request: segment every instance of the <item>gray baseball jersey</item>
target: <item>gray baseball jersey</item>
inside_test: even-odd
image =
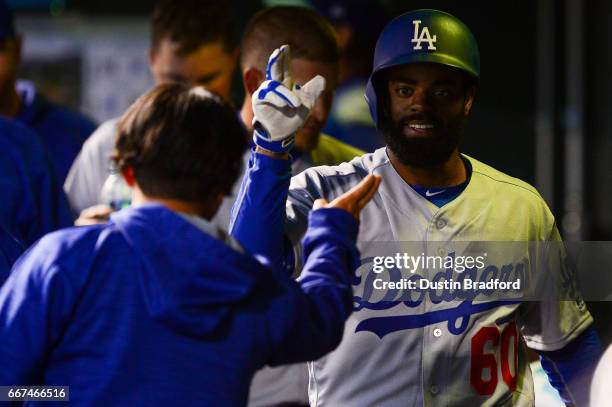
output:
[[[82,147],[80,152],[73,163],[64,184],[64,190],[68,198],[72,211],[77,215],[83,210],[100,203],[100,192],[105,181],[109,175],[110,167],[110,156],[112,152],[117,125],[119,118],[115,118],[102,123],[85,142]]]
[[[398,300],[393,291],[375,292],[372,288],[372,267],[358,268],[354,286],[354,312],[346,323],[343,340],[337,349],[325,357],[309,364],[309,393],[311,406],[388,406],[507,405],[530,406],[534,404],[533,385],[524,344],[536,350],[554,350],[562,348],[593,321],[582,301],[514,302],[461,300],[457,294],[447,290],[441,294],[454,301],[440,301],[431,290],[424,290],[422,297]],[[426,256],[436,246],[438,254],[449,253],[458,242],[528,241],[561,241],[553,217],[545,203],[533,187],[468,157],[473,170],[469,184],[455,200],[439,208],[412,189],[396,172],[383,148],[338,166],[313,167],[292,179],[287,204],[287,233],[294,242],[298,242],[306,227],[307,214],[316,198],[333,199],[349,189],[371,173],[382,176],[381,186],[371,202],[362,211],[358,244],[363,260],[375,255],[383,242],[416,242]],[[487,262],[498,271],[524,260],[523,254],[501,254]],[[549,259],[550,267],[560,269],[553,274],[562,280],[564,263],[559,259]]]

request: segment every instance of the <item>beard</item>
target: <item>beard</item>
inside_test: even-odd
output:
[[[401,163],[410,166],[420,168],[431,168],[442,164],[448,160],[457,147],[463,135],[465,123],[465,117],[459,117],[449,122],[446,127],[442,127],[440,121],[424,115],[418,115],[406,116],[397,121],[394,121],[382,131],[387,147],[391,150]],[[410,137],[404,134],[404,128],[413,120],[426,120],[435,123],[435,131],[433,135],[421,137],[415,136]]]

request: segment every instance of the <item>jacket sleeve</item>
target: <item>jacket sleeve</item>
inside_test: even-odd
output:
[[[312,211],[309,218],[309,228],[303,240],[303,249],[306,262],[297,284],[284,273],[279,273],[279,279],[285,292],[274,305],[268,318],[270,348],[269,353],[269,365],[276,365],[317,359],[337,347],[343,336],[344,323],[352,311],[352,295],[351,280],[353,272],[358,265],[359,255],[355,242],[358,230],[358,222],[348,213],[339,209],[331,208]]]
[[[49,253],[45,246],[45,238],[16,262],[10,276],[0,290],[0,363],[0,385],[4,386],[37,384],[43,372],[43,365],[53,347],[60,339],[76,297],[71,283],[64,272],[52,262],[45,260]]]
[[[262,256],[269,260],[273,268],[281,268],[285,262],[291,247],[285,243],[284,230],[286,215],[285,208],[291,176],[291,160],[272,158],[252,150],[249,165],[243,179],[239,194],[232,209],[229,231],[251,255]]]
[[[1,226],[0,227],[0,288],[9,275],[11,267],[23,252],[24,249],[22,244]]]

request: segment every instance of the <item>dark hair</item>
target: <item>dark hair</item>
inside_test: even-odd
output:
[[[180,84],[163,84],[157,86],[134,102],[120,120],[114,152],[112,158],[119,170],[132,166],[139,187],[147,196],[173,199],[198,203],[206,203],[220,193],[228,194],[241,171],[242,157],[247,145],[246,133],[233,108],[220,97],[202,87],[191,88]]]
[[[263,71],[270,55],[274,50],[284,44],[290,44],[292,58],[300,58],[315,62],[334,64],[338,63],[340,55],[334,29],[328,21],[314,11],[303,7],[291,6],[280,6],[264,9],[254,15],[246,26],[241,44],[241,67],[253,66]]]
[[[232,27],[232,15],[229,1],[209,0],[159,0],[152,14],[151,44],[153,49],[157,49],[162,40],[169,39],[180,44],[178,51],[180,55],[186,55],[196,50],[204,44],[221,41],[227,51],[234,49],[237,44],[236,36]]]

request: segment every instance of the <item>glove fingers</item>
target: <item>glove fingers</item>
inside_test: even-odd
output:
[[[273,80],[284,83],[285,85],[285,81],[291,82],[289,71],[289,45],[284,45],[274,50],[269,59],[266,69],[266,80]]]
[[[301,102],[310,109],[312,108],[316,100],[321,94],[324,91],[326,82],[324,77],[317,75],[309,81],[297,91],[300,97]]]
[[[281,47],[281,51],[283,54],[283,60],[281,66],[283,70],[283,77],[282,82],[284,86],[288,89],[293,89],[293,84],[291,72],[290,45],[284,45]]]
[[[281,82],[283,78],[282,77],[282,71],[279,71],[278,66],[279,58],[281,58],[281,52],[279,47],[273,51],[269,58],[266,68],[266,80],[273,80]]]

